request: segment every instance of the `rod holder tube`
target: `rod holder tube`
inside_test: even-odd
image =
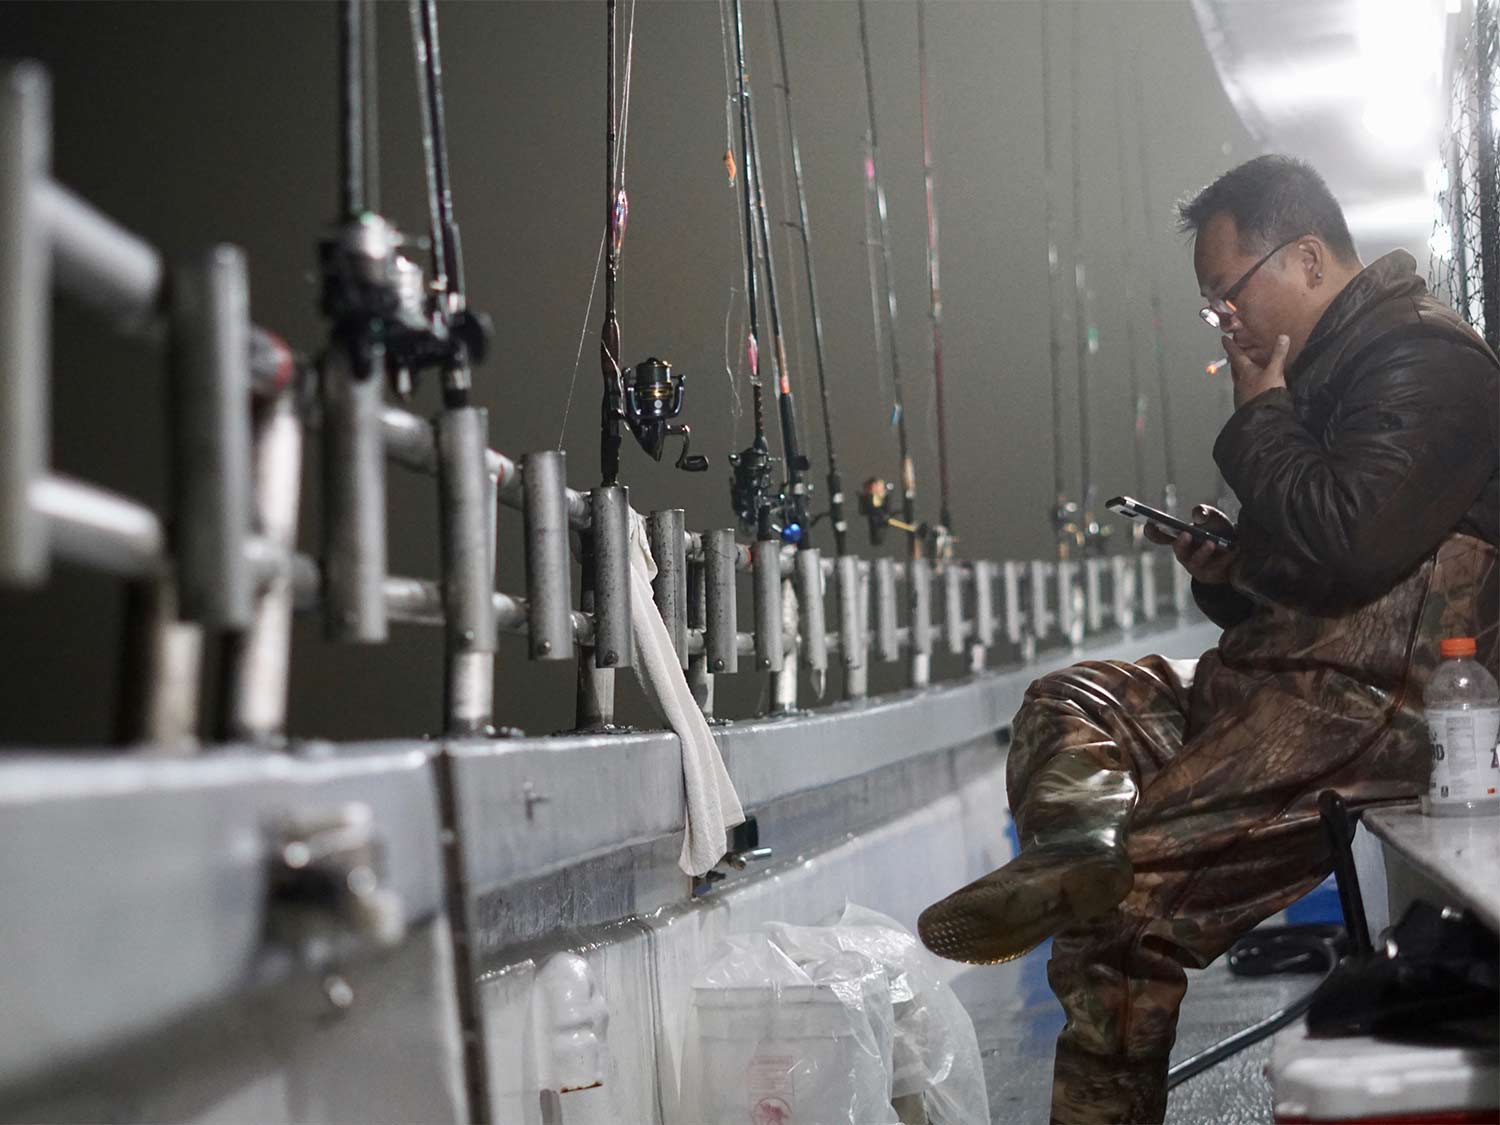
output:
[[[1030,564],[1028,588],[1031,615],[1032,637],[1039,642],[1050,634],[1053,623],[1060,620],[1061,606],[1056,616],[1049,608],[1049,599],[1048,595],[1052,580],[1061,568],[1062,563],[1053,563],[1042,560],[1033,560]]]
[[[1079,582],[1077,561],[1063,558],[1056,563],[1054,573],[1056,588],[1058,628],[1064,639],[1072,646],[1076,647],[1082,644],[1085,632],[1085,600],[1082,587]]]
[[[1135,622],[1136,571],[1134,558],[1127,555],[1114,555],[1109,558],[1111,580],[1112,614],[1116,627],[1123,630],[1133,629]]]
[[[967,635],[965,624],[963,595],[965,574],[961,565],[950,562],[944,568],[944,628],[947,652],[952,655],[964,654]]]
[[[153,330],[160,308],[166,270],[161,255],[151,244],[103,214],[64,186],[48,179],[39,183],[37,204],[52,244],[57,287],[105,318],[120,333],[140,336]]]
[[[778,539],[756,540],[752,548],[753,605],[755,622],[755,652],[757,668],[764,671],[780,672],[783,664],[783,634],[780,559],[781,545]]]
[[[50,325],[52,261],[46,227],[39,214],[38,189],[46,179],[50,162],[51,85],[42,66],[27,62],[7,68],[0,79],[0,583],[24,587],[38,586],[49,574],[48,521],[32,504],[32,490],[50,465]]]
[[[896,565],[889,557],[879,557],[874,562],[874,592],[876,616],[876,658],[882,662],[894,662],[900,658],[897,617]]]
[[[137,746],[153,756],[184,756],[198,750],[199,704],[204,632],[201,626],[181,620],[176,609],[177,590],[171,579],[164,574],[129,582],[126,588],[123,666],[116,714],[117,739],[121,744]]]
[[[687,623],[689,629],[698,631],[700,644],[688,660],[688,683],[693,696],[705,716],[711,717],[713,713],[713,676],[709,669],[705,638],[701,634],[706,633],[707,607],[705,565],[701,558],[687,563]]]
[[[612,483],[596,487],[591,494],[592,522],[596,568],[594,594],[596,629],[594,659],[596,668],[607,669],[630,666],[633,662],[633,633],[629,563],[629,508],[628,487]]]
[[[286,726],[292,622],[295,594],[293,573],[289,566],[269,578],[257,602],[251,628],[236,642],[229,678],[228,733],[229,738],[259,740],[281,736]],[[258,526],[269,546],[290,553],[295,549],[300,497],[303,438],[302,425],[290,396],[284,395],[262,405],[255,429],[255,501]]]
[[[737,552],[733,529],[716,529],[704,535],[705,599],[705,648],[710,673],[716,675],[732,673],[738,671],[738,655],[736,642],[737,622],[736,558]]]
[[[986,650],[994,647],[997,625],[994,609],[994,595],[995,563],[984,560],[973,562],[975,636],[977,644]]]
[[[440,556],[447,663],[445,714],[448,733],[471,734],[485,730],[491,723],[493,712],[493,656],[497,644],[491,571],[490,527],[486,506],[488,491],[484,456],[487,439],[487,413],[480,408],[467,406],[444,409],[435,422],[439,469]]]
[[[803,664],[812,673],[815,684],[821,684],[828,666],[828,656],[822,560],[818,548],[807,548],[797,552],[795,559],[798,588],[799,629]],[[814,693],[821,697],[821,688]]]
[[[908,561],[908,596],[910,619],[911,686],[924,686],[930,679],[930,660],[933,644],[932,611],[932,573],[930,560],[924,557]]]
[[[250,344],[248,269],[242,250],[222,244],[175,270],[170,313],[170,420],[172,532],[180,616],[211,629],[238,630],[249,627],[254,613],[254,583],[244,548],[250,533],[252,504],[249,348]]]
[[[526,541],[525,560],[529,609],[529,653],[532,660],[569,660],[574,654],[571,608],[571,561],[569,555],[569,528],[566,497],[566,453],[551,450],[531,453],[525,456],[522,476]]]
[[[375,349],[370,372],[355,372],[348,349],[338,345],[330,349],[319,380],[322,402],[323,570],[324,632],[329,640],[353,643],[382,643],[389,636],[383,588],[387,570],[385,455],[381,425],[383,351]]]
[[[872,578],[872,565],[868,560],[856,559],[854,579],[856,588],[856,604],[855,611],[859,665],[846,668],[844,694],[846,699],[860,699],[868,696],[869,650],[870,631],[869,627]]]
[[[688,668],[688,604],[685,524],[686,510],[674,508],[655,511],[648,518],[649,543],[657,571],[652,583],[653,599],[667,629],[682,668]]]
[[[1025,635],[1026,615],[1023,606],[1024,602],[1023,591],[1026,575],[1026,564],[1015,559],[1002,562],[1001,574],[1003,586],[1003,622],[1007,639],[1012,645],[1021,646]]]
[[[866,623],[860,614],[860,559],[852,555],[843,555],[836,559],[835,581],[838,604],[840,647],[844,667],[848,670],[863,668],[865,661],[866,637]]]
[[[1087,630],[1090,634],[1102,631],[1105,623],[1105,600],[1103,592],[1103,574],[1109,560],[1098,557],[1091,557],[1084,560],[1085,595]]]
[[[1180,618],[1185,616],[1193,602],[1191,591],[1191,575],[1181,565],[1172,566],[1172,602],[1174,613]]]
[[[1156,621],[1159,611],[1157,581],[1156,555],[1147,549],[1138,556],[1139,568],[1138,582],[1140,597],[1140,612],[1143,619],[1148,622]]]

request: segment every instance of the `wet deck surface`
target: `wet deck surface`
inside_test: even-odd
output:
[[[983,1057],[992,1121],[997,1125],[1027,1125],[1048,1120],[1053,1044],[1064,1017],[1046,982],[1047,945],[1011,964],[967,970],[952,983],[974,1020]],[[1313,986],[1317,978],[1298,975],[1249,980],[1232,976],[1222,958],[1207,970],[1189,973],[1189,987],[1181,1015],[1173,1062],[1186,1058],[1275,1011]],[[1180,1085],[1171,1093],[1166,1121],[1171,1125],[1253,1125],[1273,1122],[1270,1086],[1262,1071],[1270,1055],[1269,1038]]]

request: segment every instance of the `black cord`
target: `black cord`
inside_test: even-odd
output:
[[[1318,984],[1296,1000],[1261,1020],[1171,1067],[1168,1072],[1166,1087],[1170,1089],[1267,1037],[1304,1014],[1341,961],[1345,939],[1344,927],[1324,924],[1267,928],[1250,933],[1235,943],[1227,954],[1230,970],[1239,976],[1262,976],[1290,972],[1323,972]]]

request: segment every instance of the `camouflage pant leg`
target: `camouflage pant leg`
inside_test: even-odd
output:
[[[1116,909],[1055,937],[1048,973],[1068,1020],[1059,1038],[1054,1075],[1053,1120],[1060,1122],[1156,1122],[1165,1114],[1167,1068],[1188,968],[1203,968],[1256,923],[1298,898],[1325,876],[1331,865],[1314,807],[1317,791],[1334,786],[1356,803],[1410,796],[1418,787],[1409,753],[1386,753],[1392,713],[1387,697],[1373,691],[1362,697],[1341,684],[1336,709],[1303,674],[1257,677],[1251,687],[1210,652],[1198,664],[1185,741],[1175,747],[1127,748],[1127,760],[1162,760],[1156,771],[1144,777],[1127,844],[1135,876],[1132,891]],[[1206,721],[1194,722],[1211,695],[1216,709]]]

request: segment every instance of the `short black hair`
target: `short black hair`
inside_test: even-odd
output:
[[[1305,234],[1317,235],[1343,262],[1357,261],[1357,252],[1340,206],[1317,171],[1306,162],[1287,155],[1270,154],[1254,158],[1226,172],[1191,198],[1178,202],[1179,230],[1196,235],[1216,215],[1226,213],[1233,218],[1245,249],[1262,251]]]

